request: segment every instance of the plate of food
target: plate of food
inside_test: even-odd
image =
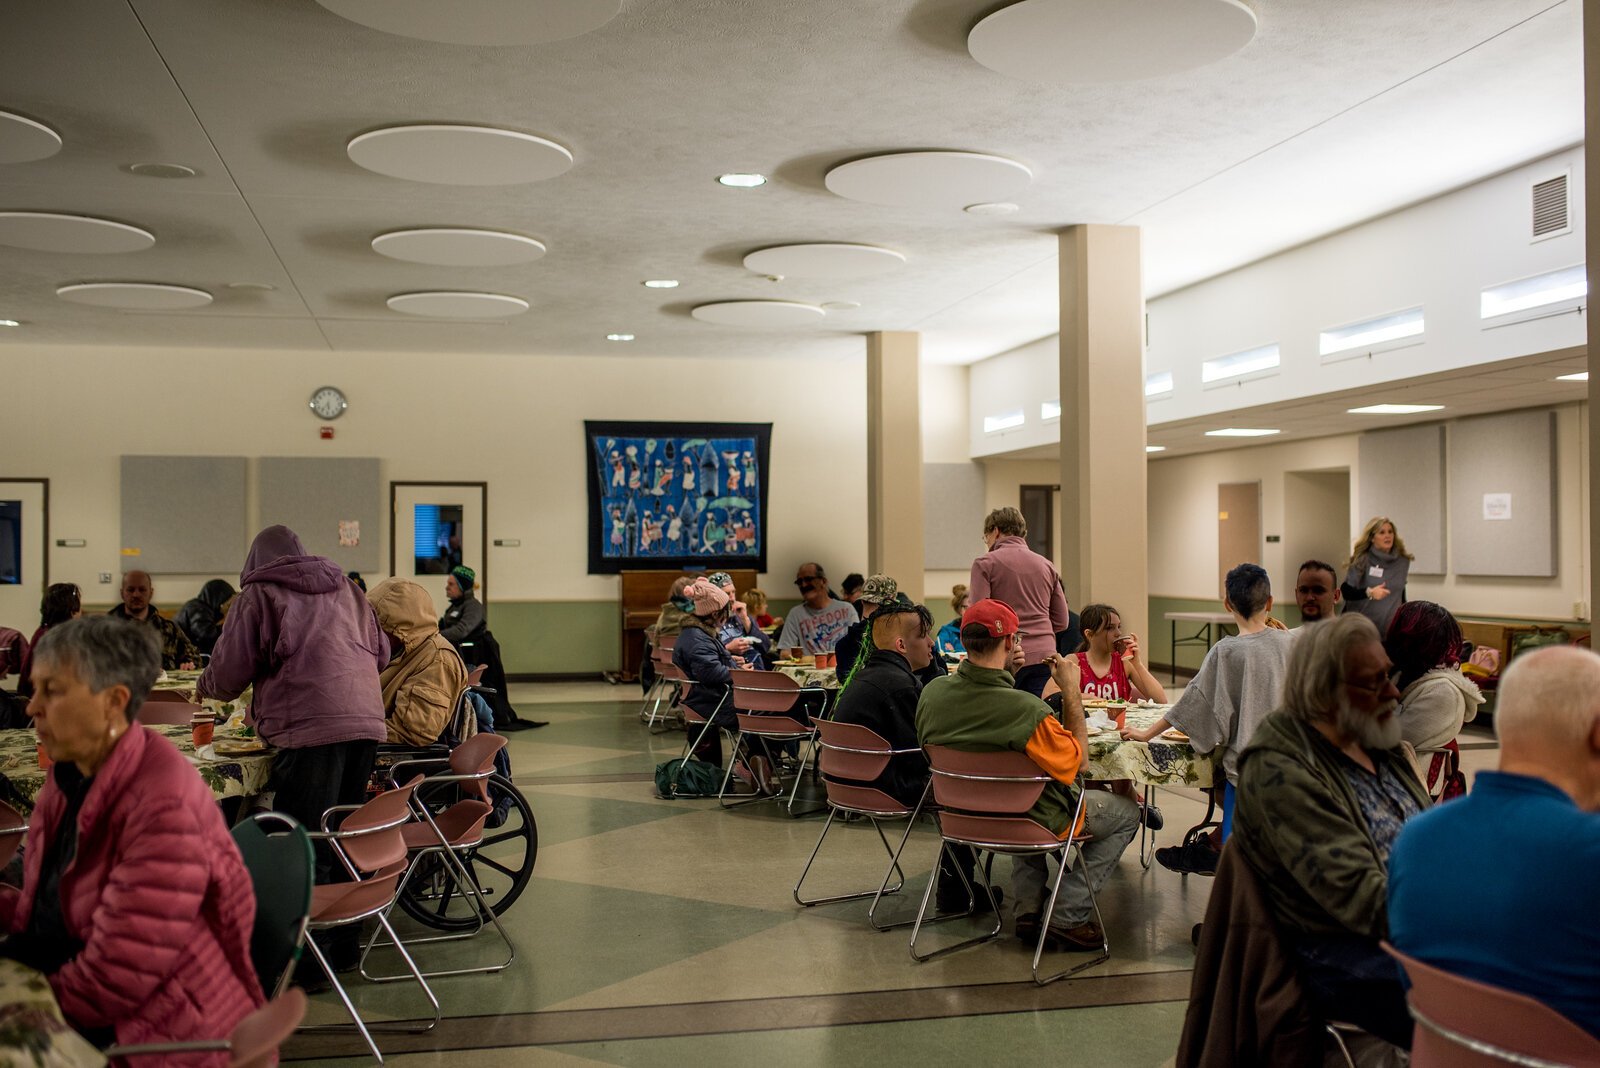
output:
[[[1182,742],[1189,742],[1190,738],[1186,733],[1176,728],[1171,728],[1161,733],[1160,738],[1168,740]]]
[[[259,738],[233,738],[229,739],[217,739],[210,747],[216,756],[212,758],[256,754],[264,752],[269,748],[266,743]]]

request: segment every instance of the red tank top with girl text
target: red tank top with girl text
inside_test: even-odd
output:
[[[1090,665],[1088,652],[1076,653],[1080,669],[1080,687],[1084,696],[1098,699],[1131,701],[1135,699],[1135,690],[1127,675],[1125,665],[1121,657],[1114,654],[1109,672],[1103,676],[1096,675]]]

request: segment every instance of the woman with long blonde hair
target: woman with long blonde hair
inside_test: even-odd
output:
[[[1392,520],[1379,515],[1368,522],[1354,544],[1341,591],[1347,606],[1346,610],[1367,616],[1377,627],[1380,635],[1386,635],[1395,614],[1405,601],[1405,589],[1412,555],[1407,550]]]

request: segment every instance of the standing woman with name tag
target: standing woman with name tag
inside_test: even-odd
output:
[[[1355,612],[1366,616],[1374,622],[1381,636],[1386,634],[1396,613],[1405,600],[1405,590],[1412,554],[1408,553],[1392,521],[1388,517],[1378,516],[1369,521],[1355,542],[1341,590],[1346,603],[1346,612]]]

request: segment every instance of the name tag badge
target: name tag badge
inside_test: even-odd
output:
[[[1369,577],[1382,579],[1384,573],[1384,568],[1374,565],[1369,567]]]

